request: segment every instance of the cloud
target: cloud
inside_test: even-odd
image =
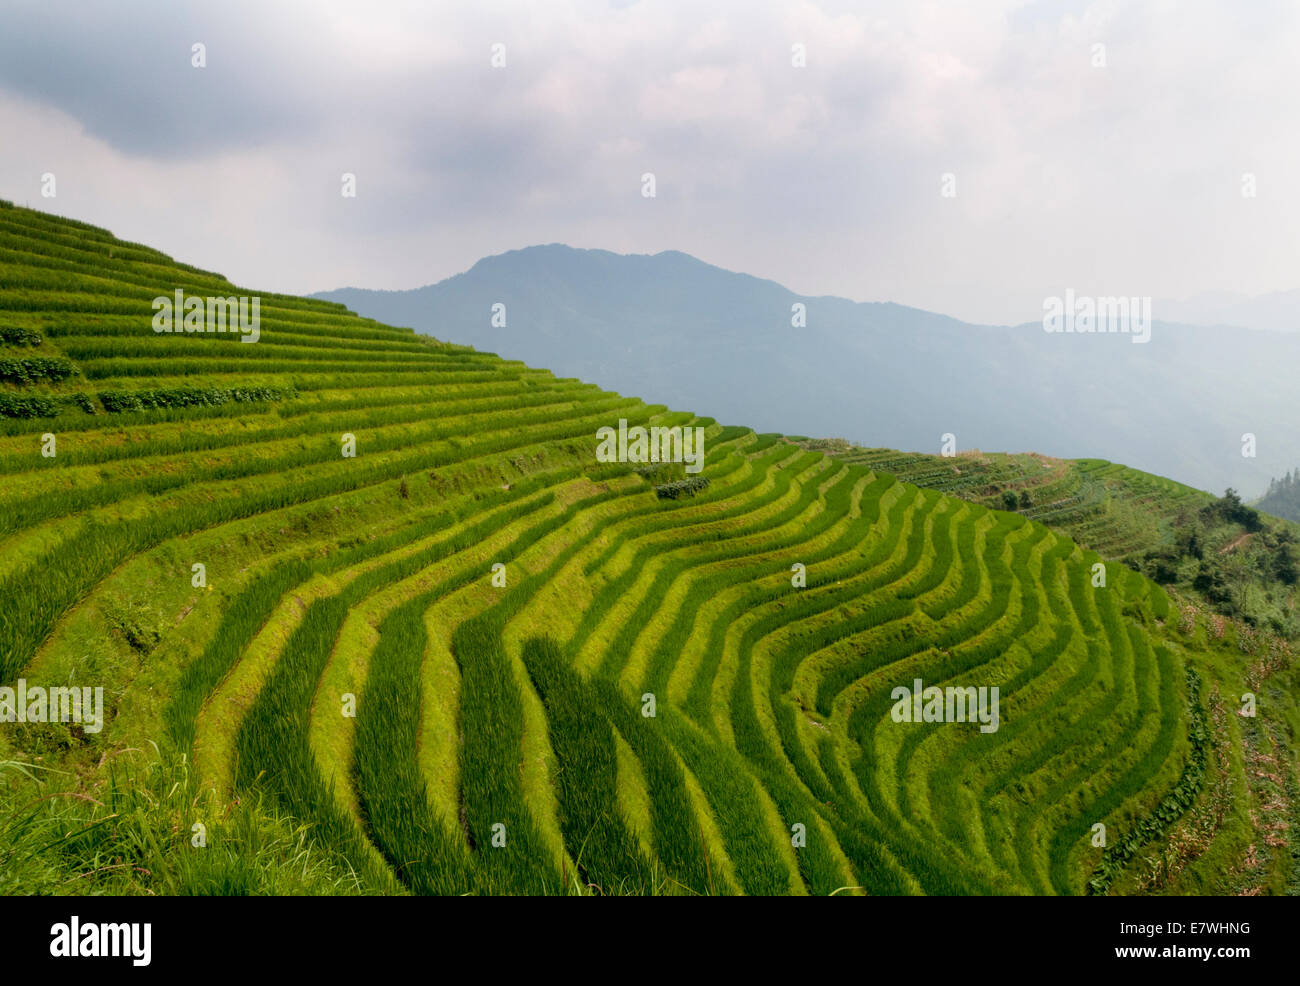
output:
[[[675,248],[809,292],[903,302],[986,322],[1033,319],[1044,296],[1062,291],[1180,297],[1211,287],[1251,294],[1294,287],[1292,233],[1300,217],[1292,180],[1299,154],[1296,14],[1288,4],[1067,2],[723,3],[486,3],[453,7],[417,3],[97,3],[11,4],[0,44],[0,115],[8,147],[0,165],[0,193],[106,226],[256,287],[300,292],[348,284],[413,287],[465,269],[481,256],[544,241],[643,253]],[[58,173],[59,199],[39,200],[39,177]],[[1257,174],[1259,199],[1241,198],[1241,173]],[[339,196],[341,173],[357,174],[358,198]],[[192,43],[206,44],[208,68],[190,67]],[[642,173],[656,173],[658,197],[641,198]],[[942,174],[956,175],[957,198],[940,197]],[[505,44],[506,67],[491,67],[492,45]],[[807,67],[791,66],[793,44],[806,46]],[[1093,67],[1094,44],[1105,45],[1105,67]]]

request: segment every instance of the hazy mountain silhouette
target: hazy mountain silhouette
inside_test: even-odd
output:
[[[1254,297],[1219,291],[1201,293],[1184,300],[1162,300],[1155,303],[1155,307],[1167,320],[1197,325],[1217,326],[1222,325],[1274,331],[1300,331],[1300,290],[1268,293]]]
[[[1052,334],[1036,321],[1013,327],[976,325],[906,306],[797,295],[777,283],[717,268],[679,251],[630,256],[551,243],[484,258],[464,273],[409,291],[334,290],[315,296],[344,303],[361,314],[597,383],[603,387],[767,431],[848,438],[863,444],[935,452],[945,432],[955,434],[958,447],[1106,458],[1218,492],[1231,485],[1246,495],[1262,494],[1270,478],[1300,462],[1299,335],[1154,322],[1149,343],[1135,344],[1130,334]],[[507,327],[491,327],[492,305],[505,304]],[[806,328],[792,327],[792,305],[806,304]],[[1256,436],[1257,458],[1242,456],[1244,433]]]

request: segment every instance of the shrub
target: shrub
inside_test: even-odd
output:
[[[710,480],[705,477],[692,477],[687,479],[660,485],[654,487],[656,495],[661,499],[679,499],[694,496],[708,487]]]
[[[0,393],[0,416],[11,418],[26,418],[55,417],[59,412],[62,402],[56,398],[44,397],[22,397]]]
[[[1201,509],[1202,516],[1219,517],[1227,521],[1240,524],[1249,532],[1257,532],[1262,529],[1262,521],[1257,511],[1243,503],[1238,493],[1230,487],[1225,492],[1223,497]]]
[[[43,339],[38,333],[23,328],[10,326],[0,326],[0,343],[12,346],[41,346]]]
[[[39,380],[60,381],[78,372],[76,366],[66,359],[41,357],[25,357],[14,359],[0,359],[0,381],[23,384],[30,384]]]

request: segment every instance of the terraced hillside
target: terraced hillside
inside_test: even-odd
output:
[[[1202,507],[1214,501],[1213,495],[1168,479],[1099,459],[1060,459],[1032,453],[986,453],[974,449],[949,456],[856,447],[842,439],[795,439],[800,446],[827,452],[844,460],[896,475],[900,480],[950,493],[996,509],[1012,509],[1065,533],[1109,558],[1122,561],[1173,540],[1172,523],[1181,511]]]
[[[889,473],[496,358],[358,318],[331,304],[262,293],[258,342],[227,333],[155,334],[153,298],[253,294],[83,223],[0,207],[0,372],[4,372],[0,554],[0,684],[104,686],[105,725],[0,723],[0,886],[11,891],[230,892],[245,891],[854,894],[1283,890],[1292,877],[1289,836],[1256,809],[1267,801],[1295,804],[1294,703],[1286,655],[1252,653],[1203,617],[1174,611],[1162,589],[1027,518],[898,481]],[[596,431],[619,422],[705,428],[704,483],[684,484],[680,464],[598,463]],[[996,721],[896,721],[895,688],[925,686],[1000,690]],[[1279,796],[1249,772],[1257,751],[1274,759]],[[1230,715],[1248,681],[1259,694],[1259,718]]]
[[[799,447],[823,451],[841,460],[892,474],[901,481],[946,492],[985,506],[1009,510],[1045,524],[1110,560],[1122,562],[1167,588],[1251,628],[1276,634],[1293,641],[1300,638],[1300,527],[1282,515],[1268,516],[1243,503],[1235,491],[1227,490],[1222,498],[1162,477],[1098,459],[1059,459],[1036,454],[985,453],[975,449],[948,456],[860,448],[840,439],[791,438]]]

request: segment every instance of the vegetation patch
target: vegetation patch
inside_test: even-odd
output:
[[[186,388],[158,389],[123,391],[99,391],[98,396],[106,412],[113,413],[170,408],[199,407],[217,407],[231,402],[242,403],[281,401],[297,396],[296,387]]]
[[[0,382],[26,385],[44,381],[60,382],[77,373],[78,369],[72,362],[64,358],[36,357],[22,357],[20,358],[0,358]]]
[[[673,500],[695,496],[709,487],[710,481],[708,477],[698,476],[654,486],[654,491],[659,498]]]
[[[21,346],[36,347],[42,345],[43,339],[39,333],[24,328],[11,326],[0,326],[0,344],[17,347]]]

